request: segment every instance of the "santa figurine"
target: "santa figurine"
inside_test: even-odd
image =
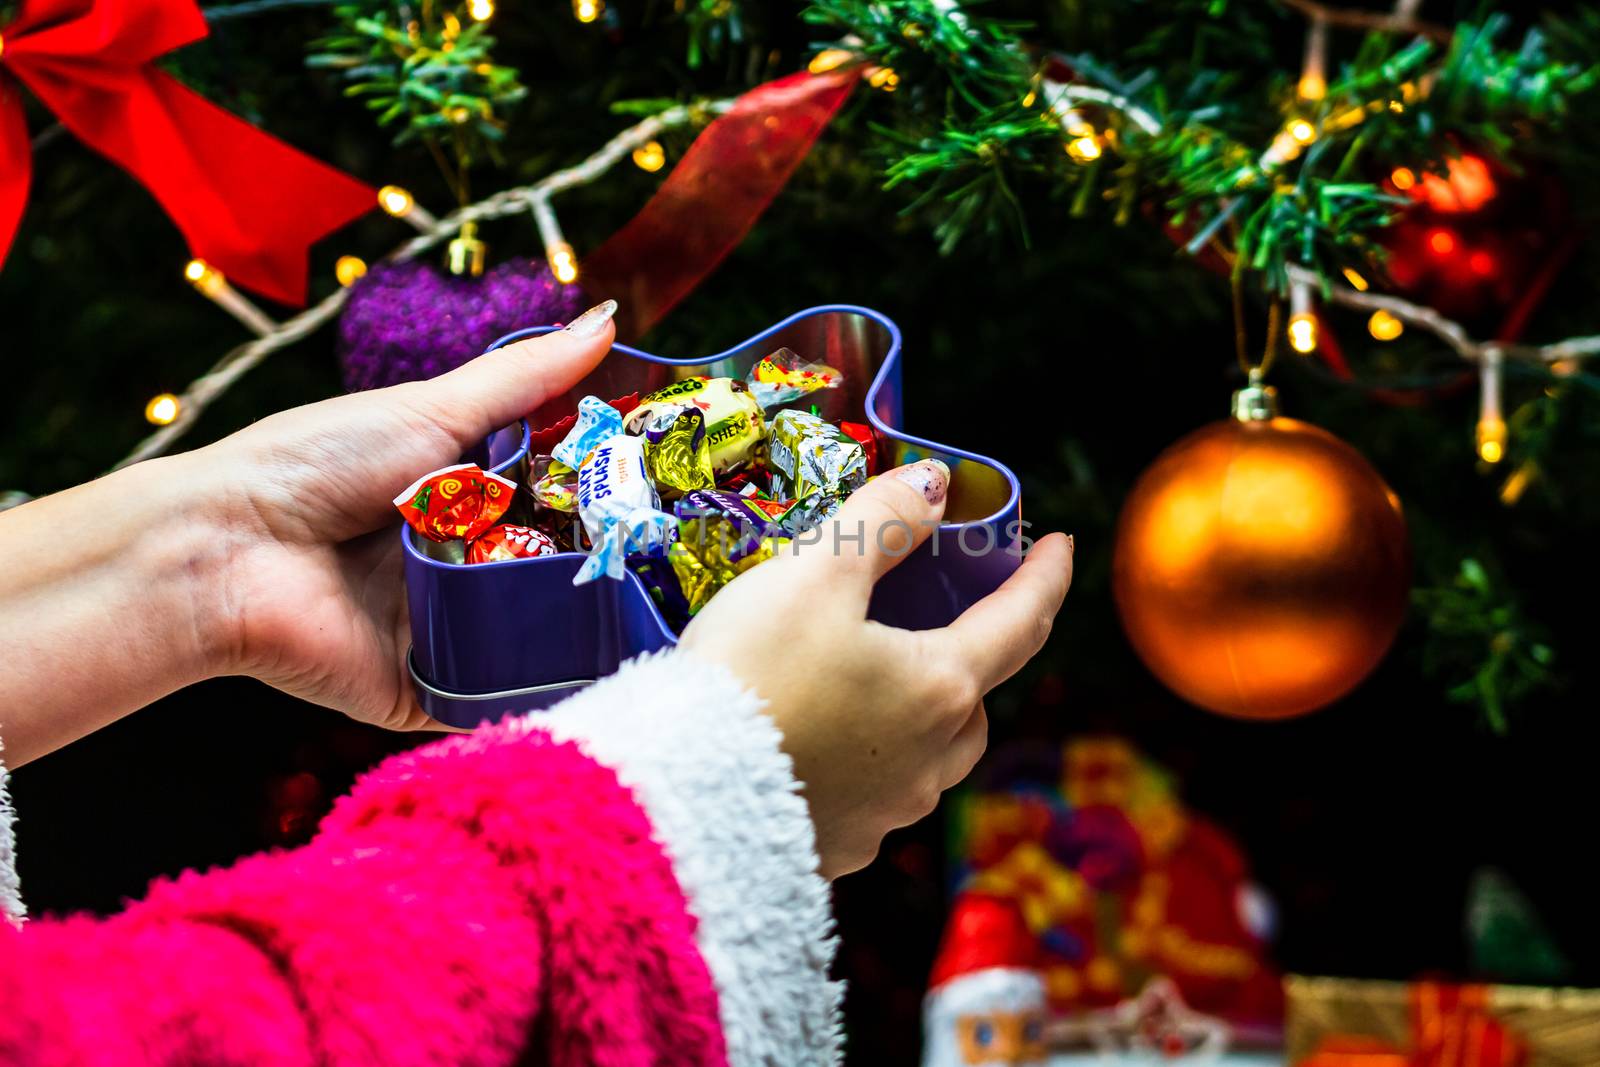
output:
[[[970,891],[955,898],[924,1001],[924,1040],[923,1067],[1008,1067],[1045,1064],[1044,1030],[1047,1004],[1045,982],[1037,959],[1037,944],[1013,899]]]

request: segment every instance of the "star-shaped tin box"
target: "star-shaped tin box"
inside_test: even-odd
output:
[[[930,457],[946,462],[953,472],[944,522],[933,538],[893,568],[877,586],[868,614],[881,622],[914,630],[943,626],[999,585],[1020,563],[1025,536],[1017,477],[996,460],[907,434],[902,427],[901,331],[889,318],[862,306],[832,305],[803,310],[716,356],[681,359],[659,356],[620,344],[573,390],[493,435],[465,458],[525,486],[530,466],[530,424],[547,428],[576,410],[578,399],[590,393],[607,399],[651,392],[677,380],[696,375],[744,378],[756,362],[781,347],[844,372],[842,386],[805,397],[828,420],[867,421],[877,433],[880,470]],[[674,645],[677,637],[636,574],[574,586],[571,582],[585,555],[576,553],[468,565],[451,561],[447,549],[401,527],[412,637],[410,668],[421,707],[443,723],[467,727],[511,713],[544,708],[615,670],[630,657]],[[496,340],[491,349],[554,329],[538,326]]]

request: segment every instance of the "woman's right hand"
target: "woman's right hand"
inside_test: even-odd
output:
[[[962,780],[981,756],[988,737],[983,695],[1016,672],[1043,645],[1071,581],[1071,539],[1055,533],[1036,542],[1012,578],[945,628],[919,631],[898,630],[865,618],[874,582],[928,536],[943,513],[949,475],[942,462],[925,461],[887,472],[853,494],[821,538],[745,573],[716,596],[684,632],[679,648],[694,657],[721,664],[754,689],[781,731],[812,814],[823,875],[830,878],[859,869],[874,859],[884,834],[930,814],[943,791]]]

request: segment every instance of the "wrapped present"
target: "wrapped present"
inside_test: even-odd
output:
[[[1293,1067],[1591,1067],[1600,1061],[1600,991],[1495,985],[1467,985],[1426,982],[1409,983],[1289,976],[1286,980],[1286,1062]]]

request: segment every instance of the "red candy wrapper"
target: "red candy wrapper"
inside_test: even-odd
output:
[[[841,431],[861,444],[866,460],[866,472],[869,477],[879,473],[878,453],[876,436],[871,426],[863,423],[842,421],[837,424]]]
[[[423,537],[438,542],[476,539],[498,522],[510,506],[516,486],[514,482],[469,463],[451,466],[424,476],[394,499],[394,504],[408,524]]]
[[[503,524],[489,530],[469,544],[466,555],[466,563],[473,564],[555,555],[559,550],[554,540],[542,531],[531,527]]]

